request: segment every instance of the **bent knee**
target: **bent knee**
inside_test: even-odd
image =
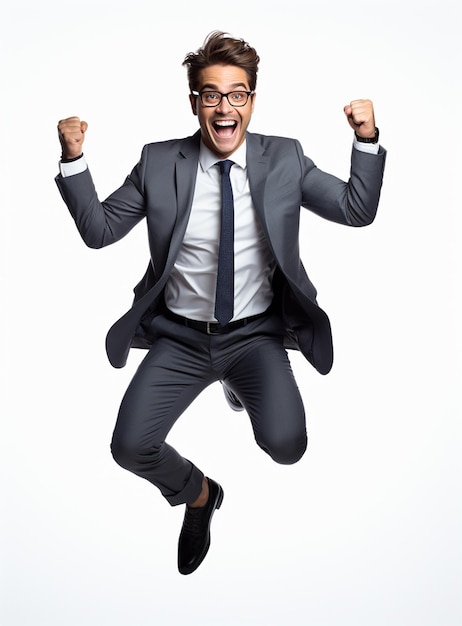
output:
[[[136,455],[135,449],[129,447],[122,442],[113,439],[111,443],[111,453],[114,460],[117,464],[126,469],[130,469],[133,464],[133,460]]]
[[[159,453],[159,448],[152,447],[148,449],[146,449],[141,446],[123,441],[114,438],[111,443],[111,453],[116,463],[125,469],[135,471],[148,460],[154,462]]]
[[[273,460],[279,464],[288,465],[294,464],[300,460],[306,451],[308,443],[306,433],[296,438],[290,439],[280,439],[271,441],[259,442],[258,443],[263,450],[268,453]]]

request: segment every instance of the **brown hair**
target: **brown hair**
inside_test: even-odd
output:
[[[187,67],[189,86],[191,90],[196,90],[199,88],[198,81],[199,71],[211,65],[219,64],[232,65],[242,68],[247,74],[250,90],[255,90],[256,86],[259,57],[255,49],[242,39],[236,39],[221,31],[214,31],[208,35],[204,42],[203,46],[195,52],[188,53],[182,64]]]

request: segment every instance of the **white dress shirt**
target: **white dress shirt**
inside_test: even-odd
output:
[[[191,213],[184,239],[172,272],[166,285],[165,296],[166,305],[172,311],[187,318],[203,321],[215,321],[214,313],[221,212],[221,177],[217,157],[201,142],[196,182]],[[230,171],[234,202],[234,260],[235,268],[234,301],[234,320],[262,313],[270,306],[272,299],[271,282],[275,263],[267,244],[252,202],[247,174],[246,155],[246,141],[232,156],[233,165]]]

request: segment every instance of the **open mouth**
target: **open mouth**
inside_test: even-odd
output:
[[[218,136],[222,138],[227,138],[232,136],[237,126],[237,122],[232,120],[220,120],[213,122],[213,127]]]

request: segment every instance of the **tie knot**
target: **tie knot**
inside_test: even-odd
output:
[[[222,174],[229,175],[230,170],[232,166],[235,163],[231,160],[226,160],[222,161],[219,161],[218,164],[220,168]]]

